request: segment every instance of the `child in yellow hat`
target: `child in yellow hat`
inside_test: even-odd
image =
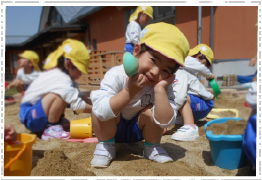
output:
[[[27,50],[20,54],[19,55],[19,60],[18,60],[20,68],[17,73],[17,75],[15,81],[9,84],[6,89],[8,90],[12,87],[16,87],[17,91],[20,92],[25,91],[32,82],[39,76],[40,72],[40,70],[38,66],[39,58],[39,56],[33,51]]]
[[[199,44],[194,48],[189,51],[189,55],[185,60],[185,66],[177,71],[176,75],[176,79],[173,84],[173,89],[175,96],[175,101],[179,109],[179,115],[178,119],[177,124],[185,124],[175,132],[171,137],[171,139],[181,141],[192,141],[199,137],[199,133],[198,128],[194,122],[205,117],[212,109],[214,105],[214,100],[213,102],[214,95],[206,90],[206,89],[202,84],[197,78],[194,74],[200,74],[208,79],[212,79],[216,76],[210,72],[208,68],[212,64],[214,57],[213,52],[210,47],[204,44]]]
[[[139,43],[139,33],[141,32],[141,28],[140,25],[145,25],[148,21],[149,19],[153,19],[153,8],[150,6],[138,6],[135,12],[130,16],[129,23],[127,27],[125,35],[126,37],[126,44],[124,48],[124,52],[131,52],[129,53],[133,54],[134,45],[138,43]]]
[[[180,66],[184,66],[184,61],[189,51],[189,44],[185,36],[176,26],[161,22],[146,26],[144,30],[140,33],[140,43],[137,43],[134,47],[133,55],[138,58],[139,64],[138,73],[132,77],[128,77],[122,65],[111,68],[105,75],[100,85],[100,90],[91,91],[91,99],[93,103],[92,114],[92,121],[93,129],[99,141],[94,152],[94,157],[91,162],[91,167],[107,167],[112,160],[116,157],[115,143],[134,143],[145,139],[144,153],[144,158],[160,163],[174,161],[160,145],[160,142],[164,129],[175,123],[177,114],[177,108],[174,101],[174,94],[172,90],[172,83],[175,78],[174,74]]]
[[[70,133],[65,131],[60,121],[61,118],[67,105],[70,104],[71,108],[78,113],[91,113],[91,101],[87,104],[80,96],[80,92],[75,86],[75,80],[79,78],[83,73],[87,74],[87,70],[90,58],[88,51],[83,43],[76,40],[66,39],[58,49],[49,55],[46,61],[44,68],[47,71],[42,72],[40,76],[31,84],[25,93],[20,106],[20,111],[19,115],[23,124],[30,130],[33,132],[43,132],[42,139],[45,140],[52,138],[68,139],[70,137]],[[66,69],[66,73],[62,71],[62,67]]]

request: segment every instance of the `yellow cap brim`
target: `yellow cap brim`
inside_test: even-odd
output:
[[[148,45],[147,46],[163,55],[168,58],[172,59],[178,63],[179,65],[184,67],[184,62],[183,58],[180,57],[175,53],[174,52],[167,49],[161,46],[157,45],[153,43],[148,42],[144,44]]]
[[[153,21],[153,18],[150,14],[146,13],[144,14],[148,15]]]
[[[210,64],[209,68],[210,67],[212,67],[212,64],[209,58],[207,57],[206,57]]]
[[[77,67],[78,70],[85,74],[88,74],[87,68],[83,68],[86,67],[84,65],[79,63],[75,63],[72,59],[71,57],[71,61],[75,67]],[[88,68],[88,65],[87,66]]]
[[[192,56],[199,53],[200,51],[203,55],[204,54],[201,50],[191,49],[190,50],[188,56]],[[205,55],[208,60],[210,64],[210,68],[212,66],[212,62],[210,61],[210,57],[209,57]]]
[[[33,65],[36,71],[40,71],[40,69],[37,64],[33,63]]]
[[[38,66],[38,64],[37,64],[28,58],[24,56],[24,53],[20,53],[22,54],[17,55],[22,58],[28,59],[32,62],[35,69],[35,70],[40,71],[40,68]]]

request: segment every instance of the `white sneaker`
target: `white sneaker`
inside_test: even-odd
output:
[[[91,162],[91,167],[102,168],[108,167],[108,166],[112,160],[116,157],[116,153],[115,146],[113,145],[108,145],[108,144],[104,142],[101,142],[97,144],[96,149],[94,153],[94,157]]]
[[[171,137],[171,139],[181,141],[192,141],[199,137],[198,127],[196,125],[195,127],[197,128],[193,128],[193,127],[189,125],[185,125],[183,126],[179,129],[178,129],[176,133],[174,133]]]
[[[155,161],[156,162],[160,163],[164,163],[173,161],[173,160],[167,153],[160,145],[156,145],[158,146],[149,146],[144,148],[144,150],[143,154],[144,158]]]

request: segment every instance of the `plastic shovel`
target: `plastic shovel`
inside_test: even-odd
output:
[[[95,137],[91,137],[93,138],[78,139],[68,139],[67,142],[76,142],[91,143],[98,143],[99,142],[97,138]]]
[[[213,110],[205,117],[211,119],[216,119],[221,118],[221,117],[217,115],[211,114],[210,113],[215,112],[230,111],[234,112],[236,115],[235,117],[239,117],[239,111],[236,109],[211,109]]]

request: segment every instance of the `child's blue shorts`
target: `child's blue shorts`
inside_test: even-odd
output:
[[[256,77],[257,77],[257,70],[253,76]]]
[[[19,116],[20,117],[22,122],[30,131],[35,132],[39,132],[43,131],[46,127],[48,122],[48,119],[46,115],[42,106],[42,99],[41,99],[34,105],[33,105],[30,103],[23,103],[20,105],[20,109]]]
[[[126,43],[125,47],[124,48],[124,52],[131,52],[129,53],[133,54],[134,45],[131,43]]]
[[[203,118],[207,116],[214,106],[214,101],[212,100],[204,100],[196,96],[189,94],[188,95],[190,96],[191,102],[191,108],[193,113],[194,119],[194,120],[198,120]]]
[[[115,142],[118,143],[133,143],[138,142],[144,139],[143,136],[143,132],[140,128],[137,121],[138,121],[138,114],[130,120],[127,120],[122,117],[122,113],[121,116],[120,121],[117,125],[117,131],[115,137]]]

